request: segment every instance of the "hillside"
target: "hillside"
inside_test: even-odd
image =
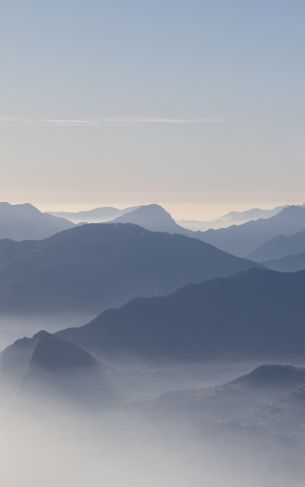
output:
[[[138,356],[148,358],[173,358],[190,360],[215,358],[258,357],[268,358],[304,355],[305,331],[304,325],[305,307],[304,293],[305,285],[305,272],[290,274],[283,274],[265,270],[250,270],[226,279],[217,279],[199,284],[187,286],[166,297],[134,300],[118,309],[106,311],[90,323],[82,327],[59,332],[59,336],[102,354]]]
[[[227,276],[258,265],[222,252],[208,244],[179,235],[172,235],[147,231],[137,225],[118,224],[91,224],[75,227],[42,241],[20,242],[0,241],[0,313],[59,313],[64,312],[96,314],[107,308],[120,305],[137,296],[164,295],[184,285],[220,276]]]

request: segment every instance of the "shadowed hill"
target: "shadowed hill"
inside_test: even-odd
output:
[[[42,330],[30,339],[26,338],[19,340],[3,351],[0,357],[0,375],[3,381],[17,391],[19,405],[23,400],[42,401],[47,405],[48,401],[61,400],[72,402],[79,406],[101,407],[114,401],[115,395],[106,378],[104,368],[101,364],[86,351],[78,346],[60,339]]]
[[[189,283],[198,282],[218,276],[227,276],[248,268],[257,266],[257,264],[229,255],[205,243],[179,235],[149,232],[137,225],[118,224],[87,224],[62,232],[42,241],[20,242],[4,241],[0,242],[0,312],[43,313],[76,312],[80,311],[92,314],[96,314],[106,308],[119,305],[137,296],[163,295]]]
[[[185,287],[170,295],[162,298],[137,299],[116,310],[108,310],[87,325],[76,329],[69,329],[59,332],[59,336],[85,347],[102,353],[118,355],[137,355],[148,358],[176,358],[189,360],[228,357],[273,357],[303,354],[305,345],[305,302],[304,298],[305,282],[305,272],[293,274],[283,274],[262,270],[250,270],[227,279],[217,279],[199,284]]]

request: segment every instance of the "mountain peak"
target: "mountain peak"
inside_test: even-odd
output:
[[[34,365],[34,366],[45,369],[50,371],[54,370],[65,369],[76,367],[92,366],[96,366],[97,362],[95,360],[90,354],[80,347],[60,339],[53,335],[45,331],[40,331],[33,337],[34,349],[30,362],[30,366]]]
[[[161,231],[171,233],[182,233],[184,230],[177,224],[170,214],[164,208],[157,204],[150,204],[148,205],[140,206],[134,210],[127,213],[114,220],[114,222],[127,223],[131,223],[139,225],[148,230],[155,231]]]

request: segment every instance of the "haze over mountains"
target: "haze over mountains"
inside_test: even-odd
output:
[[[2,352],[0,356],[0,380],[13,386],[14,394],[18,393],[18,401],[36,397],[36,402],[41,394],[44,399],[48,397],[53,400],[77,401],[78,405],[89,407],[102,407],[114,401],[115,395],[109,384],[101,363],[80,347],[60,339],[42,330],[31,339],[25,338],[17,341]]]
[[[301,252],[304,248],[301,232],[305,230],[305,206],[282,206],[269,210],[252,209],[245,212],[232,212],[224,216],[222,228],[203,231],[193,230],[179,225],[165,209],[158,205],[152,204],[119,210],[119,217],[115,208],[115,219],[110,218],[111,210],[108,217],[111,222],[130,223],[137,224],[148,230],[155,231],[180,234],[201,240],[210,243],[220,249],[238,256],[245,257],[261,262],[293,253]],[[108,212],[107,207],[95,211]],[[288,236],[290,239],[288,244]]]
[[[283,235],[287,236],[292,235],[305,229],[305,208],[301,206],[290,206],[285,208],[271,218],[252,221],[241,225],[231,226],[227,228],[215,230],[210,230],[201,233],[200,238],[223,250],[239,256],[251,256],[257,248],[269,240],[279,235]]]
[[[229,255],[203,242],[182,236],[148,231],[139,226],[127,224],[104,224],[88,224],[72,228],[42,241],[26,241],[22,242],[0,241],[0,312],[21,313],[84,312],[96,314],[106,308],[119,305],[137,296],[164,295],[188,283],[199,282],[219,276],[228,276],[245,269],[258,266],[258,264]]]
[[[53,313],[60,316],[60,331],[52,334],[42,330],[31,338],[18,339],[0,354],[1,405],[20,414],[24,411],[36,411],[44,417],[56,414],[88,418],[80,442],[87,442],[89,423],[95,431],[104,419],[109,429],[109,414],[120,430],[134,432],[139,420],[153,426],[154,436],[160,428],[162,441],[172,430],[185,433],[201,445],[203,453],[212,448],[218,465],[219,451],[231,452],[234,443],[238,462],[244,449],[255,455],[255,471],[264,458],[257,459],[257,451],[264,451],[265,446],[277,441],[280,434],[282,444],[296,445],[304,452],[305,343],[305,272],[279,273],[266,268],[280,266],[278,261],[255,262],[223,251],[205,241],[211,232],[192,231],[177,224],[168,212],[157,204],[134,207],[123,214],[109,209],[96,213],[95,218],[116,218],[108,223],[74,225],[45,239],[19,241],[7,239],[0,240],[0,314],[7,323],[10,318],[24,320],[24,327],[19,335],[31,335],[29,322],[39,319],[39,327],[52,329],[47,323]],[[242,250],[262,245],[252,255],[281,255],[280,261],[291,259],[287,270],[303,265],[305,252],[287,256],[285,252],[302,252],[304,239],[304,208],[289,206],[262,219],[216,231],[217,245]],[[79,316],[98,316],[85,325],[70,329],[69,315]],[[294,465],[303,466],[303,455],[296,459],[294,448],[289,460]],[[113,429],[111,425],[106,452],[113,441]],[[286,451],[281,447],[278,452],[288,461]],[[128,417],[128,427],[122,422],[122,417]],[[244,373],[259,364],[263,364],[248,373]],[[292,484],[290,472],[286,484]]]
[[[114,207],[100,207],[95,209],[76,212],[61,211],[57,212],[52,212],[53,215],[67,219],[76,224],[83,223],[100,223],[110,221],[123,215],[128,212],[133,210],[138,207],[128,207],[123,209],[119,209]]]
[[[177,222],[180,226],[193,231],[204,231],[213,228],[222,228],[234,225],[245,223],[252,220],[256,220],[262,218],[270,218],[278,213],[288,205],[283,205],[270,209],[265,209],[255,208],[243,211],[232,211],[224,215],[217,220],[209,221],[181,220]],[[88,210],[75,212],[71,211],[65,211],[49,212],[54,215],[65,218],[75,223],[100,223],[116,219],[138,208],[143,208],[151,206],[160,206],[158,205],[139,205],[121,209],[113,207],[100,207]],[[125,222],[130,223],[130,221]]]
[[[130,223],[138,225],[148,230],[153,231],[181,234],[192,237],[195,236],[193,233],[179,226],[168,212],[160,206],[155,204],[141,206],[131,211],[130,211],[115,219],[113,223]]]
[[[168,296],[160,298],[137,299],[116,310],[108,310],[84,327],[59,332],[59,336],[102,354],[115,354],[135,355],[146,358],[171,358],[193,360],[227,357],[275,357],[304,356],[305,330],[304,324],[305,308],[304,292],[305,286],[305,272],[290,274],[282,274],[267,270],[249,270],[226,279],[215,279],[199,284],[187,286]]]
[[[278,235],[270,240],[269,240],[264,243],[253,252],[250,255],[253,259],[259,262],[275,259],[279,259],[288,255],[298,254],[303,252],[305,248],[305,230],[289,236],[283,235]]]
[[[225,228],[234,225],[239,225],[245,223],[249,221],[261,219],[265,218],[269,218],[277,214],[288,205],[282,205],[284,206],[279,206],[272,209],[265,209],[255,208],[243,211],[232,211],[224,215],[217,220],[209,221],[183,220],[177,222],[184,227],[194,231],[205,231],[209,229],[214,229]]]
[[[14,205],[4,202],[0,204],[0,239],[11,239],[19,241],[24,240],[37,240],[49,237],[50,236],[61,231],[72,227],[73,225],[70,221],[41,212],[30,203]]]

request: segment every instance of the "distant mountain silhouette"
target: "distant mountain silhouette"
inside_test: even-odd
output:
[[[284,274],[263,270],[249,270],[227,279],[217,279],[183,288],[166,297],[134,300],[119,309],[106,311],[88,325],[75,329],[68,329],[59,333],[60,336],[91,350],[106,354],[138,355],[147,358],[169,357],[189,360],[228,357],[276,357],[304,354],[305,338],[304,318],[305,314],[304,290],[305,286],[305,272],[290,274]]]
[[[223,250],[239,256],[246,256],[253,255],[252,252],[264,243],[278,235],[292,235],[298,232],[305,230],[305,208],[301,206],[289,206],[270,218],[253,221],[240,225],[236,225],[223,229],[213,230],[209,230],[205,232],[200,232],[199,238]]]
[[[105,222],[110,221],[124,214],[137,208],[138,207],[128,207],[123,209],[119,209],[114,207],[100,207],[95,209],[76,212],[58,211],[60,212],[52,212],[52,214],[56,216],[65,218],[69,220],[74,223],[101,223]]]
[[[287,236],[283,235],[279,235],[266,242],[259,247],[250,254],[251,258],[256,261],[261,262],[269,260],[279,259],[286,256],[295,254],[299,254],[305,251],[305,230],[295,234]]]
[[[22,204],[14,205],[4,202],[0,204],[0,239],[25,240],[33,240],[46,238],[65,229],[71,228],[73,224],[67,220],[60,218],[41,212],[36,208],[30,204]]]
[[[288,255],[278,259],[270,260],[263,263],[267,268],[281,272],[295,272],[305,270],[305,252],[294,255]]]
[[[243,211],[233,211],[226,214],[216,220],[211,221],[207,221],[183,220],[176,222],[183,227],[187,228],[194,231],[205,231],[209,229],[214,229],[225,228],[234,225],[240,225],[247,222],[264,218],[269,218],[279,213],[283,209],[289,205],[282,205],[284,206],[279,206],[272,209],[265,209],[255,208]]]
[[[182,234],[189,236],[193,236],[191,232],[179,226],[171,216],[165,209],[160,206],[155,204],[141,206],[115,219],[114,222],[119,223],[130,223],[138,225],[148,230],[152,231]]]
[[[107,404],[114,400],[115,395],[106,378],[101,364],[86,351],[74,344],[66,342],[42,330],[30,339],[26,338],[19,340],[3,351],[0,357],[0,377],[18,391],[19,398],[44,399],[67,399],[83,406],[99,406]]]
[[[75,227],[42,241],[22,242],[0,241],[0,312],[58,313],[63,312],[85,312],[91,314],[96,314],[107,308],[120,305],[137,296],[162,295],[173,291],[186,284],[198,282],[218,276],[227,276],[258,265],[249,261],[237,258],[218,250],[208,244],[179,235],[150,232],[136,225],[110,224],[89,224]]]

